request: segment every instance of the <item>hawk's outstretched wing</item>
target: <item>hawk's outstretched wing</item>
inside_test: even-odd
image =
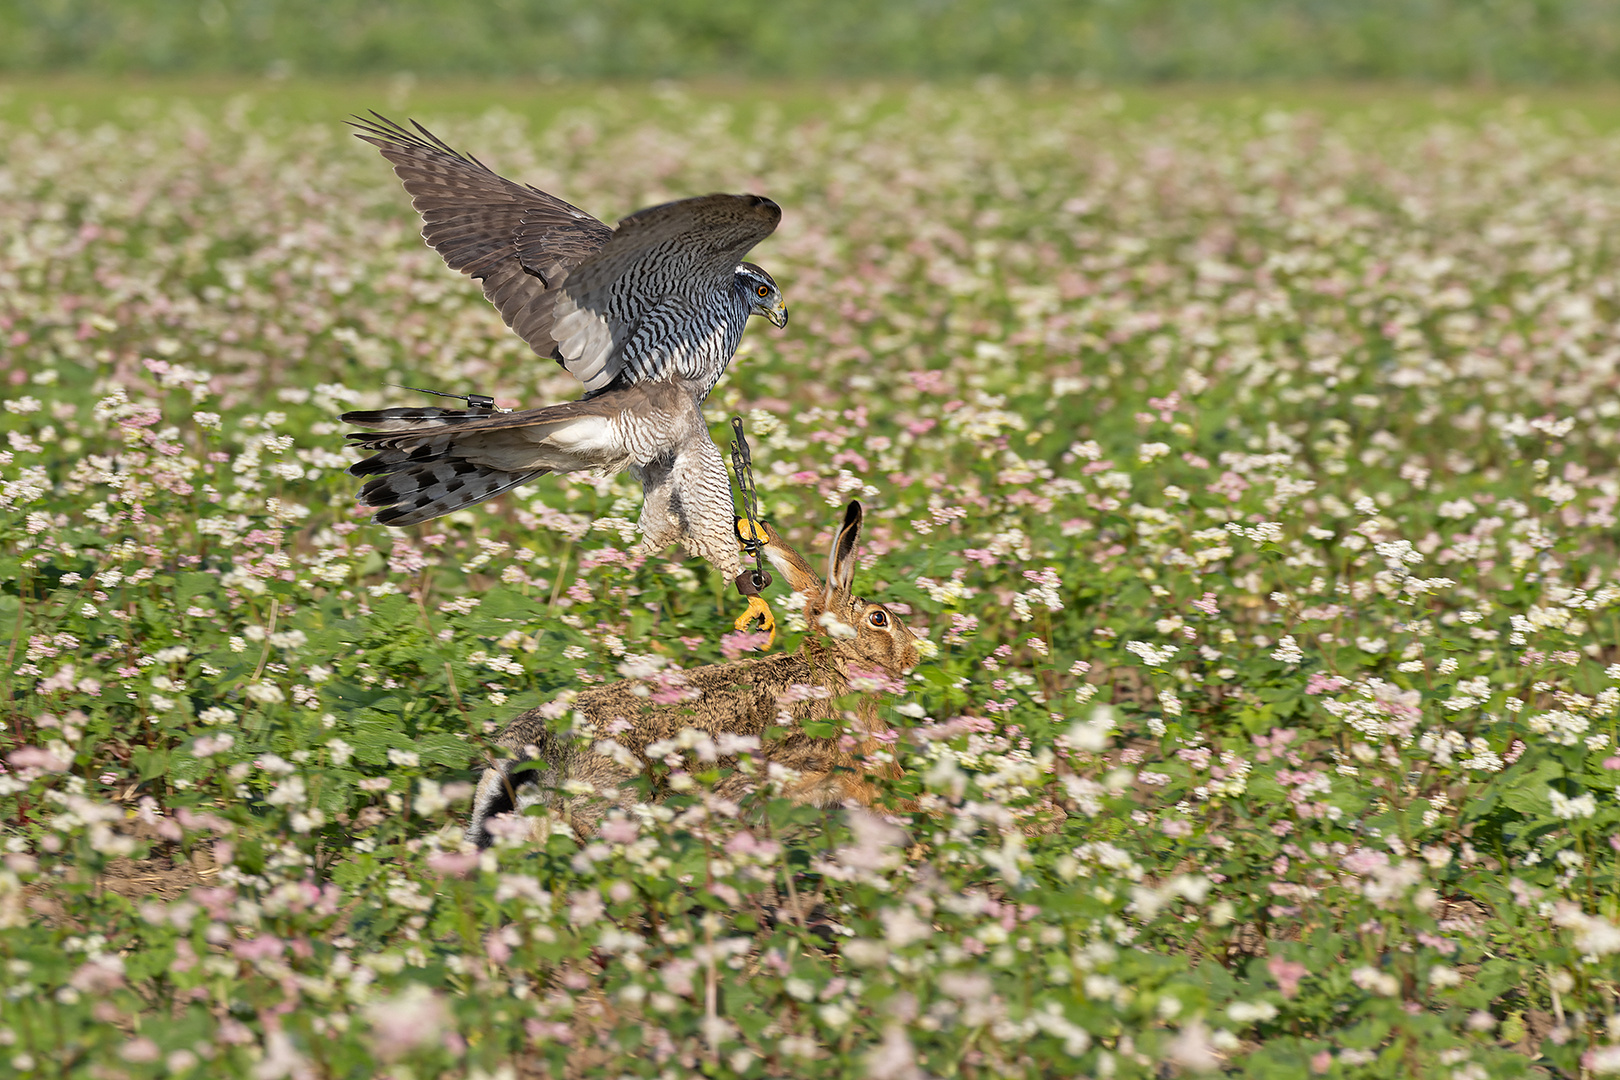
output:
[[[356,120],[360,138],[375,145],[393,165],[424,221],[423,235],[452,268],[482,281],[485,294],[513,330],[538,354],[558,361],[593,393],[608,387],[623,369],[622,347],[640,330],[672,331],[671,341],[708,333],[716,313],[704,310],[727,289],[743,255],[773,232],[782,214],[776,203],[762,196],[713,194],[650,207],[622,219],[615,230],[569,204],[535,188],[506,180],[472,157],[457,153],[417,123],[415,133],[373,112],[374,120]],[[634,381],[660,376],[657,356],[641,355]]]
[[[551,337],[547,294],[557,289],[575,267],[605,246],[614,232],[604,223],[568,203],[531,186],[518,184],[499,176],[475,158],[457,153],[418,124],[415,133],[373,112],[374,120],[355,119],[358,137],[376,146],[391,164],[424,221],[422,235],[451,268],[481,281],[486,295],[508,325],[540,355],[555,359],[556,341]]]

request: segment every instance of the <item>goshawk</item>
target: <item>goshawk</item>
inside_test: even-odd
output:
[[[415,133],[374,113],[353,126],[389,160],[424,221],[423,236],[451,268],[478,280],[506,323],[540,356],[555,360],[586,387],[582,400],[528,410],[402,408],[346,413],[343,420],[373,430],[348,436],[373,454],[349,468],[354,475],[372,477],[360,491],[360,502],[382,508],[373,520],[393,526],[413,525],[483,501],[549,472],[629,469],[642,484],[645,498],[639,525],[648,552],[677,542],[733,579],[740,570],[728,473],[701,414],[701,404],[729,365],[750,316],[758,313],[783,328],[788,314],[772,276],[741,257],[776,228],[782,214],[777,204],[759,195],[712,194],[642,209],[611,227],[548,193],[504,179],[471,156],[463,156],[415,123]],[[748,617],[769,612],[751,596]]]

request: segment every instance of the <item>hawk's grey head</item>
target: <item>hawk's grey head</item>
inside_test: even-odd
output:
[[[786,327],[788,315],[782,295],[776,283],[769,273],[755,263],[742,262],[735,271],[735,285],[747,296],[750,314],[762,315],[778,328]]]

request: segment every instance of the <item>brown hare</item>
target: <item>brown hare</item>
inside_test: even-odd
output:
[[[889,609],[851,594],[856,542],[862,520],[861,504],[851,501],[831,545],[826,581],[767,525],[762,527],[766,555],[795,591],[804,595],[808,631],[798,651],[672,672],[660,679],[634,679],[582,691],[573,704],[588,725],[583,738],[553,732],[539,709],[515,717],[494,742],[510,756],[487,767],[477,788],[467,839],[481,848],[493,843],[488,819],[542,804],[560,813],[581,837],[592,835],[608,801],[620,797],[616,789],[636,775],[649,759],[692,748],[694,737],[708,743],[723,764],[734,764],[738,737],[758,739],[757,757],[788,799],[811,805],[871,804],[878,792],[864,773],[874,768],[898,777],[896,764],[873,765],[891,729],[880,719],[878,700],[869,692],[859,702],[849,738],[811,736],[802,726],[808,721],[837,720],[836,700],[869,680],[898,679],[918,662],[915,636]],[[733,772],[716,791],[735,800],[763,779]],[[766,739],[766,731],[780,723],[790,729],[783,737]],[[538,767],[513,770],[517,762],[540,762]],[[739,533],[749,525],[738,519]]]

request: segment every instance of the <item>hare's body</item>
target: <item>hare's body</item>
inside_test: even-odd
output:
[[[875,769],[895,777],[899,768],[876,760],[888,731],[873,695],[862,696],[849,731],[854,746],[837,736],[817,738],[803,730],[807,721],[840,721],[838,699],[851,693],[851,666],[860,674],[899,675],[918,661],[914,637],[887,609],[851,596],[848,591],[860,506],[853,503],[834,545],[829,583],[825,587],[795,552],[767,529],[766,552],[798,591],[807,594],[807,620],[815,632],[823,629],[821,618],[844,628],[843,636],[808,635],[797,652],[671,672],[658,679],[635,679],[582,691],[573,703],[589,727],[583,738],[554,733],[539,709],[515,717],[495,740],[511,756],[487,768],[478,787],[467,838],[482,847],[492,842],[485,823],[490,816],[542,804],[560,813],[581,836],[592,834],[607,804],[648,759],[648,748],[658,743],[674,744],[688,728],[708,736],[724,751],[728,737],[757,737],[756,761],[782,782],[782,793],[796,801],[821,806],[872,802],[877,793],[867,776]],[[737,799],[765,777],[737,772],[721,783],[718,794]],[[736,756],[720,756],[719,765],[736,766]],[[787,730],[774,738],[767,733],[780,726]],[[537,763],[517,770],[518,762]]]

